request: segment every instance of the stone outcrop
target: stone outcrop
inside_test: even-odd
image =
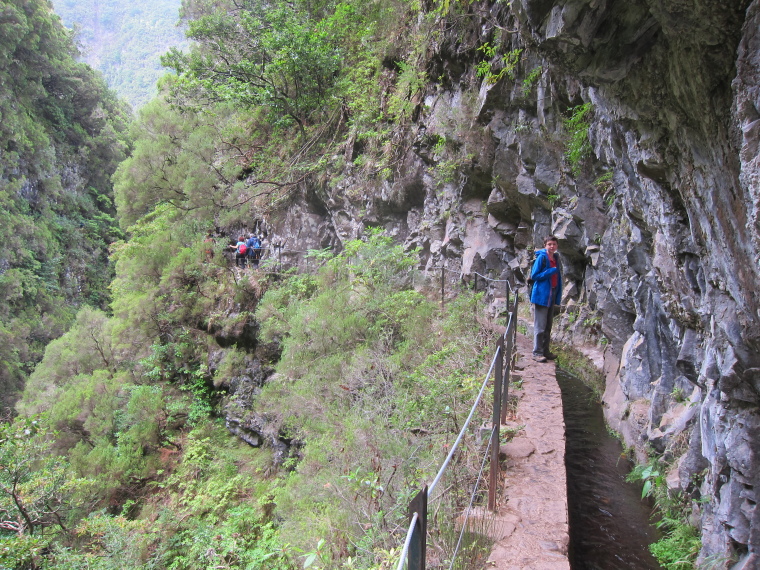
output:
[[[431,47],[429,76],[446,78],[428,87],[413,121],[401,135],[395,173],[383,180],[368,176],[352,164],[358,150],[349,144],[339,182],[306,188],[278,218],[269,220],[273,238],[295,249],[338,246],[370,226],[381,227],[411,248],[420,247],[422,268],[444,265],[466,277],[475,272],[523,284],[533,249],[549,233],[557,234],[565,265],[563,341],[579,344],[592,340],[603,346],[608,383],[605,399],[608,420],[644,458],[649,447],[673,463],[669,484],[702,500],[702,558],[724,567],[749,568],[760,566],[760,512],[756,507],[760,459],[760,264],[760,189],[760,1],[659,0],[515,0],[510,3],[473,3],[469,8],[469,32]],[[504,79],[492,85],[476,77],[477,46],[500,36],[507,49],[522,49],[520,80],[536,69],[534,85]],[[581,103],[591,103],[588,136],[592,152],[574,171],[567,159],[567,118]]]
[[[255,398],[266,381],[273,379],[273,369],[261,365],[261,359],[246,356],[239,370],[239,375],[230,378],[225,387],[230,397],[226,399],[224,410],[226,428],[232,433],[253,447],[267,446],[273,450],[273,464],[282,465],[289,457],[297,455],[302,442],[296,441],[282,430],[282,418],[266,412],[256,410],[254,404]]]

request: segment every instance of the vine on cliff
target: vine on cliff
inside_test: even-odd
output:
[[[590,102],[572,108],[570,111],[570,117],[565,119],[564,123],[569,135],[565,155],[571,167],[574,176],[579,176],[583,161],[591,155],[592,150],[589,138],[590,121],[588,120],[593,108]]]
[[[498,52],[496,47],[487,42],[478,48],[478,51],[482,53],[488,59],[478,62],[476,69],[476,73],[478,77],[483,77],[487,83],[492,85],[507,77],[514,81],[516,76],[515,71],[521,60],[521,55],[524,49],[514,49],[500,56],[496,64],[492,63]]]

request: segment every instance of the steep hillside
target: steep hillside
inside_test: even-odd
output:
[[[43,0],[5,1],[0,6],[0,211],[0,414],[7,415],[25,378],[39,360],[46,344],[67,330],[81,304],[107,307],[110,276],[106,247],[119,233],[114,221],[115,211],[110,176],[126,153],[124,110],[97,75],[88,67],[75,61],[76,52],[70,37]]]

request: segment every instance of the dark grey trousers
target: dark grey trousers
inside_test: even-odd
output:
[[[556,289],[551,289],[550,301],[551,305],[547,307],[534,304],[534,341],[533,354],[538,355],[547,355],[550,351],[550,341],[553,317],[554,304],[554,300],[556,293]]]

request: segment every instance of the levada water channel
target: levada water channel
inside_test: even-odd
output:
[[[564,416],[566,427],[566,459],[570,537],[570,561],[572,570],[653,570],[661,567],[648,551],[648,545],[658,539],[656,531],[650,524],[651,509],[642,501],[640,488],[626,482],[625,477],[631,466],[624,456],[620,442],[609,434],[604,421],[602,409],[592,391],[577,378],[558,368],[556,375],[562,393]]]

